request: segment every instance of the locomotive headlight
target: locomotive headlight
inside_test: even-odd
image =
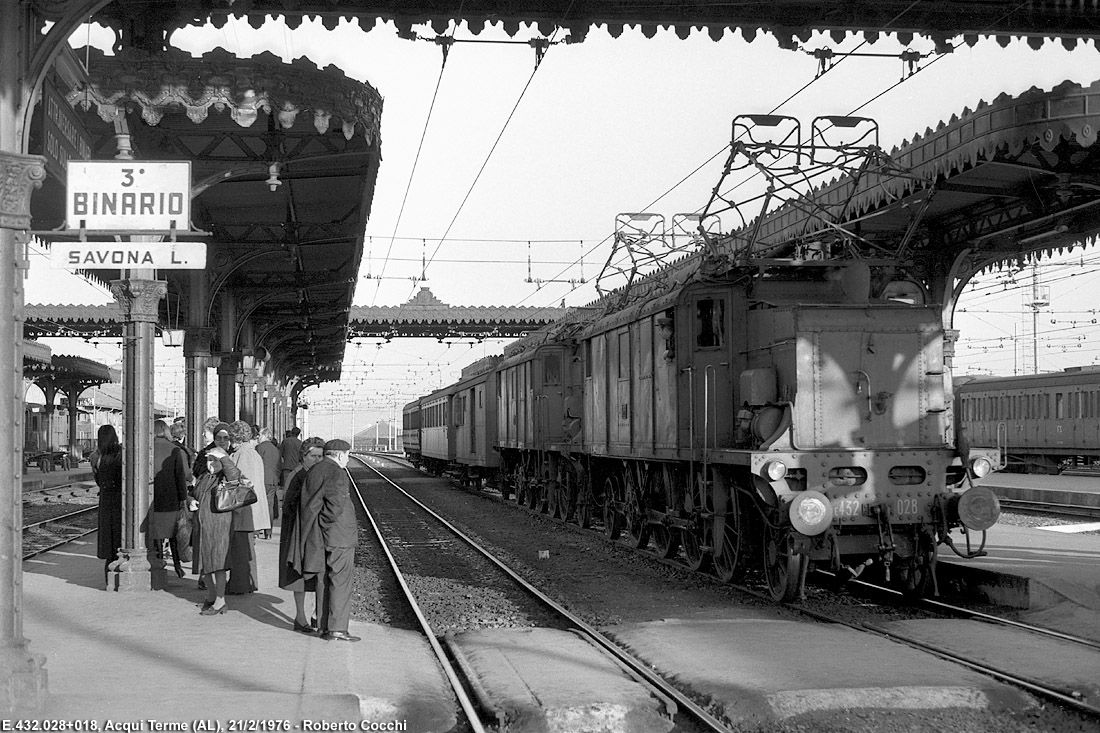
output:
[[[992,464],[989,459],[983,456],[979,456],[971,460],[970,466],[971,468],[971,472],[974,477],[981,478],[992,472],[993,468]]]
[[[830,526],[833,518],[833,512],[831,503],[825,495],[815,490],[808,490],[798,494],[789,505],[789,516],[795,529],[805,535],[814,536],[821,534]]]
[[[766,462],[761,469],[761,476],[771,481],[777,481],[782,479],[786,476],[787,468],[783,462],[778,460],[772,460]]]

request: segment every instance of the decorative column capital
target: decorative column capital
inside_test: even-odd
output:
[[[30,229],[31,223],[30,202],[32,189],[41,187],[45,178],[45,158],[37,155],[23,155],[0,150],[0,228],[15,229]]]
[[[138,279],[112,280],[110,287],[112,294],[118,303],[123,322],[139,322],[156,323],[159,319],[159,302],[167,293],[167,285],[166,281]]]
[[[220,376],[236,376],[241,368],[241,354],[237,352],[228,352],[219,355],[219,362],[216,373]]]
[[[216,329],[209,327],[190,327],[185,330],[183,349],[183,353],[185,357],[208,357],[212,355],[212,350],[213,343],[216,333]]]

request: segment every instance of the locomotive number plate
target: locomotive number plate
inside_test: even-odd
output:
[[[834,516],[841,517],[848,517],[861,516],[863,507],[861,500],[846,498],[832,500]]]

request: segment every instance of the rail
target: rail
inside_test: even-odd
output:
[[[595,645],[611,657],[618,666],[659,693],[658,698],[664,698],[676,704],[669,714],[675,714],[675,709],[682,709],[698,723],[707,729],[719,733],[730,733],[731,729],[657,674],[650,670],[645,663],[629,654],[582,619],[552,599],[527,581],[506,564],[435,512],[411,496],[375,467],[363,462],[367,467],[449,529],[457,537],[503,572],[522,588],[569,622],[580,636]]]

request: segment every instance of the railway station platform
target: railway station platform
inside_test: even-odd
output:
[[[205,592],[197,588],[197,576],[176,577],[169,567],[168,589],[141,593],[120,593],[103,590],[103,561],[96,558],[94,534],[23,562],[23,618],[30,653],[45,656],[49,695],[46,707],[32,716],[39,720],[160,721],[213,721],[212,730],[227,730],[226,721],[241,721],[258,726],[237,728],[269,732],[310,730],[306,723],[345,724],[343,730],[448,731],[456,724],[454,696],[427,642],[418,633],[351,621],[350,631],[363,639],[357,643],[327,641],[292,631],[294,604],[292,594],[276,586],[278,536],[256,542],[260,590],[252,594],[227,596],[228,613],[216,616],[199,615]],[[131,730],[156,730],[146,723]]]
[[[1018,609],[1020,619],[1068,633],[1100,640],[1100,534],[1095,533],[1100,527],[1092,523],[1028,527],[999,523],[987,531],[984,557],[962,559],[942,544],[939,549],[938,574],[941,592],[947,601],[959,594],[987,599],[992,604]],[[1016,474],[994,474],[983,482],[1000,497],[1079,506],[1100,506],[1100,477],[1039,476]],[[972,538],[972,548],[980,541],[980,535]],[[1070,531],[1084,528],[1091,532]]]
[[[22,478],[22,490],[38,490],[73,482],[88,481],[94,481],[94,476],[89,464],[85,461],[78,466],[67,470],[55,470],[47,472],[42,472],[36,468],[27,469]]]

